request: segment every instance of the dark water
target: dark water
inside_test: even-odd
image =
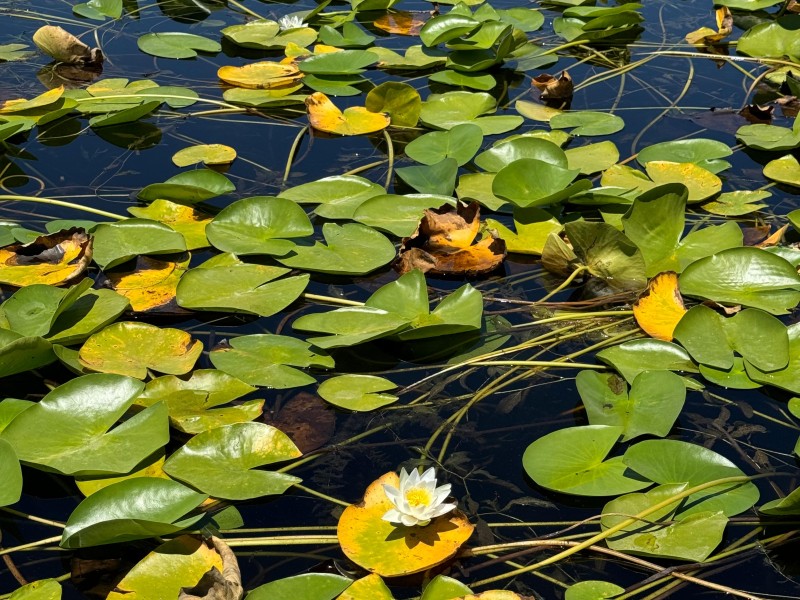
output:
[[[237,185],[236,197],[279,193],[288,149],[306,119],[301,113],[286,113],[270,121],[252,116],[185,117],[178,113],[148,120],[116,138],[60,124],[42,138],[31,137],[0,157],[4,187],[18,194],[66,197],[82,204],[123,214],[134,203],[131,192],[179,173],[169,158],[179,149],[193,142],[229,144],[240,156],[227,174]],[[488,528],[486,522],[576,520],[598,515],[606,499],[579,499],[553,494],[536,486],[523,474],[521,456],[528,443],[552,430],[585,422],[571,371],[528,378],[480,402],[457,427],[443,467],[462,506],[479,525],[479,544],[524,539],[555,532],[556,527]],[[626,120],[626,129],[612,137],[624,158],[647,145],[684,136],[709,137],[733,145],[733,132],[745,122],[734,113],[753,98],[746,93],[751,80],[730,64],[719,65],[712,60],[662,56],[626,74],[588,87],[576,94],[572,109],[612,109]],[[501,372],[485,368],[445,383],[443,378],[403,396],[403,402],[432,389],[428,404],[415,410],[363,415],[337,414],[333,442],[345,440],[369,428],[387,423],[389,428],[359,443],[341,448],[296,471],[306,485],[347,501],[356,501],[367,484],[381,474],[413,461],[433,430],[462,404],[452,398],[469,395]],[[139,18],[101,24],[85,40],[96,37],[108,58],[102,77],[151,78],[163,85],[184,85],[205,96],[222,99],[215,73],[219,65],[242,65],[269,53],[240,52],[228,45],[219,56],[180,61],[151,58],[136,50],[136,37],[151,31],[184,31],[216,38],[223,25],[242,22],[243,17],[219,4],[209,13],[169,0],[147,3]],[[798,433],[752,414],[753,409],[783,419],[787,394],[721,390],[708,389],[733,402],[726,405],[709,395],[690,391],[686,407],[672,433],[679,438],[705,445],[728,457],[750,474],[756,465],[797,474],[796,461],[790,452]],[[714,22],[710,4],[703,0],[663,1],[645,3],[645,32],[626,49],[598,50],[615,59],[624,54],[629,62],[678,46],[686,32]],[[319,137],[303,141],[287,185],[294,185],[384,159],[386,147],[381,135],[339,139]],[[786,547],[772,556],[756,549],[739,564],[725,564],[709,579],[768,597],[799,598],[797,548]],[[299,492],[240,506],[248,528],[335,524],[338,511],[329,504]],[[286,318],[321,309],[299,303],[272,319],[209,316],[203,319],[158,318],[152,322],[188,329],[209,348],[227,336],[266,331],[290,333]],[[416,363],[412,352],[377,343],[336,354],[338,371],[382,373],[406,386],[435,370]],[[246,588],[319,566],[324,558],[341,559],[334,549],[313,550],[316,556],[275,556],[282,552],[313,552],[303,547],[287,548],[244,548],[239,554]],[[46,518],[65,520],[81,497],[65,478],[26,472],[25,493],[18,509]],[[73,19],[70,1],[0,1],[4,13],[0,22],[0,43],[29,42],[33,32],[53,15]],[[546,276],[525,278],[539,268],[534,260],[512,255],[501,272],[474,283],[495,298],[536,299],[554,282]],[[589,552],[543,571],[565,583],[598,578],[630,586],[651,574]],[[27,63],[0,63],[0,100],[37,95],[45,90],[37,76],[48,62],[39,55]],[[387,268],[357,279],[315,277],[309,292],[362,300],[396,275]],[[768,156],[738,149],[729,159],[733,167],[722,174],[726,190],[758,188],[766,183],[760,171]],[[14,554],[17,565],[30,581],[69,572],[71,554],[54,550]],[[34,204],[0,204],[0,217],[40,231],[50,219],[83,216]],[[2,380],[3,396],[37,398],[48,391],[44,383],[65,381],[67,372],[55,367],[42,371],[42,381],[27,375]],[[0,517],[3,546],[12,546],[58,534],[54,529]],[[494,93],[501,106],[532,97],[528,78],[501,70]],[[578,53],[561,58],[556,68],[568,68],[576,83],[607,70]],[[133,560],[153,546],[144,542],[123,548],[107,547],[80,552],[81,557]],[[527,575],[510,588],[545,598],[562,598],[560,587]],[[799,206],[800,196],[786,187],[771,188],[770,211],[780,216]],[[247,3],[268,18],[311,7],[312,3]],[[500,313],[515,325],[531,320],[529,314],[499,302],[487,305],[487,314]],[[261,391],[269,409],[275,411],[298,392]],[[709,598],[723,595],[696,587],[684,587],[672,592],[672,598]],[[17,587],[6,568],[0,569],[0,595]],[[727,528],[727,542],[746,534],[751,527],[733,524]],[[463,282],[428,278],[433,289],[450,290]],[[503,571],[491,568],[471,571],[464,581],[480,579]],[[398,50],[408,43],[408,38],[384,38],[377,43]],[[792,476],[774,480],[783,493],[796,487]],[[429,3],[404,1],[398,8],[425,11]],[[401,76],[369,72],[373,81],[407,80]],[[762,481],[762,502],[776,497],[771,485]],[[65,598],[85,598],[85,593],[65,584]],[[430,91],[423,76],[413,81],[424,98]],[[384,167],[365,173],[373,181],[384,181]],[[552,356],[576,350],[580,345],[563,345]],[[540,34],[547,37],[554,12],[545,11],[549,19]],[[413,587],[397,590],[398,597],[415,594]],[[740,63],[743,69],[758,74],[752,63]],[[364,97],[336,100],[340,106]],[[543,42],[554,45],[561,43],[552,35]],[[496,9],[516,5],[497,1]],[[197,367],[211,367],[204,356]],[[522,328],[515,341],[530,335]],[[182,113],[206,109],[198,104]],[[790,122],[778,114],[774,124]],[[685,91],[674,110],[667,109]]]

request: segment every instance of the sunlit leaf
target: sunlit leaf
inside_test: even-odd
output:
[[[54,285],[62,285],[80,276],[86,269],[92,258],[92,239],[81,229],[70,229],[65,231],[40,237],[28,244],[16,244],[0,248],[0,283],[21,287],[35,283]]]
[[[201,432],[196,435],[169,457],[163,468],[171,476],[217,498],[240,500],[282,493],[300,480],[296,477],[278,472],[261,470],[255,468],[298,457],[301,453],[287,435],[272,426],[261,423],[237,423]]]
[[[608,348],[604,349],[597,353],[597,358],[613,367],[630,383],[642,372],[648,370],[666,370],[696,373],[698,369],[687,352],[677,344],[655,339],[646,339],[642,340],[633,340]]]
[[[144,34],[137,39],[137,44],[140,50],[146,53],[157,57],[183,59],[196,57],[198,52],[215,53],[221,50],[220,44],[216,41],[203,36],[181,32],[160,32]]]
[[[625,591],[624,588],[612,583],[604,581],[586,580],[570,585],[565,592],[565,600],[596,600],[608,598],[612,598],[621,594]]]
[[[279,197],[289,199],[301,204],[307,203],[320,205],[313,210],[317,215],[329,219],[350,219],[359,206],[370,198],[385,194],[385,188],[362,177],[351,175],[326,177],[307,183],[287,189],[281,192]]]
[[[162,261],[144,256],[140,256],[131,270],[118,270],[107,273],[108,280],[114,290],[129,300],[131,308],[136,312],[167,311],[174,308],[174,303],[177,285],[188,267],[189,256],[179,261]]]
[[[186,242],[181,234],[164,224],[146,219],[128,219],[114,223],[103,223],[97,226],[94,235],[94,248],[93,259],[102,269],[109,269],[143,254],[168,254],[186,251]]]
[[[384,484],[399,486],[399,477],[393,471],[384,475],[368,486],[362,501],[346,508],[339,520],[337,534],[342,550],[349,559],[371,572],[387,577],[403,575],[424,571],[451,558],[471,535],[474,527],[459,510],[455,510],[434,519],[426,526],[408,527],[396,525],[384,520],[383,515],[393,507],[384,490]]]
[[[770,179],[789,185],[796,187],[800,187],[800,164],[796,158],[790,154],[771,161],[763,169],[764,175]]]
[[[686,312],[683,300],[678,287],[678,278],[676,273],[669,271],[660,273],[649,282],[646,290],[642,293],[633,306],[633,313],[638,325],[651,337],[667,341],[671,341],[676,326]]]
[[[470,160],[480,148],[483,140],[483,133],[479,127],[469,122],[456,126],[447,131],[427,133],[414,140],[406,146],[406,154],[415,161],[427,165],[437,164],[446,158],[454,158],[460,167]]]
[[[366,97],[365,106],[371,112],[388,114],[392,125],[403,127],[412,127],[416,126],[421,109],[421,99],[419,93],[410,85],[398,82],[384,82],[369,91]]]
[[[247,596],[247,600],[297,600],[301,597],[305,600],[333,600],[352,583],[351,579],[332,573],[305,573],[303,574],[284,578],[264,584],[250,591]]]
[[[296,65],[289,65],[272,62],[255,62],[240,67],[224,66],[217,71],[217,76],[226,83],[243,88],[264,90],[265,89],[276,89],[287,88],[299,82],[303,77]]]
[[[218,144],[202,144],[184,148],[175,153],[172,157],[172,162],[179,167],[183,167],[201,163],[208,165],[221,165],[230,164],[236,157],[236,151],[229,146]]]
[[[58,581],[54,579],[43,579],[24,585],[16,590],[9,596],[9,600],[61,600],[62,596],[62,588]]]
[[[20,464],[13,446],[7,441],[0,437],[0,479],[3,481],[3,485],[0,489],[0,506],[5,506],[14,504],[21,498],[23,480]]]
[[[305,102],[311,125],[316,129],[324,132],[350,136],[371,133],[385,129],[390,123],[389,117],[385,114],[372,112],[364,107],[348,107],[343,112],[338,108],[322,92],[316,92],[307,98]]]
[[[169,201],[159,199],[144,207],[130,206],[127,211],[136,217],[161,222],[183,235],[188,251],[206,247],[210,244],[205,235],[206,226],[211,222],[212,217],[196,209]]]
[[[146,378],[149,370],[170,374],[183,374],[190,371],[203,349],[203,344],[198,340],[193,340],[190,334],[179,329],[161,328],[144,323],[132,322],[120,322],[109,326],[90,337],[80,349],[80,360],[82,365],[90,369],[107,373],[116,373],[142,379]]]

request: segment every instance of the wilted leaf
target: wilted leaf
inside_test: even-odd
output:
[[[128,270],[109,272],[106,275],[114,291],[128,299],[133,310],[137,312],[173,312],[177,310],[175,303],[177,285],[188,266],[189,262],[188,255],[183,261],[164,261],[144,256],[137,257],[133,270]]]
[[[300,392],[281,406],[280,410],[267,422],[287,434],[302,453],[306,454],[323,446],[332,438],[335,429],[336,413],[331,407],[318,396],[305,392]]]
[[[386,32],[400,35],[417,36],[419,32],[431,15],[430,12],[422,11],[410,12],[412,11],[388,11],[373,22],[374,26]]]
[[[569,100],[573,95],[573,80],[567,71],[563,71],[558,77],[548,74],[540,74],[532,79],[532,83],[541,93],[541,98],[547,100]]]
[[[720,41],[731,34],[733,29],[733,17],[728,6],[723,6],[716,9],[715,13],[717,28],[717,32],[707,27],[703,27],[686,35],[685,39],[692,44],[697,44],[716,43]]]
[[[210,541],[222,561],[222,572],[215,566],[205,573],[199,582],[192,589],[182,589],[177,600],[240,600],[244,593],[242,588],[241,575],[235,553],[225,542],[213,535]]]
[[[83,229],[74,228],[64,231],[39,237],[29,244],[16,244],[0,248],[0,282],[20,287],[35,283],[55,285],[62,285],[80,276],[86,269],[92,258],[92,240]]]
[[[435,274],[464,274],[473,275],[491,272],[503,262],[506,253],[505,242],[486,229],[476,241],[481,228],[479,203],[474,202],[469,205],[460,204],[456,207],[445,205],[437,209],[426,210],[416,233],[409,238],[404,238],[395,267],[400,273],[406,273],[414,269]]]
[[[38,29],[33,36],[33,42],[42,52],[58,62],[67,63],[90,64],[101,64],[104,57],[99,48],[92,49],[84,43],[61,27],[47,25]]]

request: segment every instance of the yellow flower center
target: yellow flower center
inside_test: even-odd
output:
[[[433,499],[430,493],[426,489],[420,488],[412,488],[405,493],[405,499],[411,507],[425,506],[430,505]]]

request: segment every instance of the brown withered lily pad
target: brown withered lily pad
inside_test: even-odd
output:
[[[506,255],[506,243],[492,231],[481,227],[479,203],[474,202],[468,205],[459,203],[457,207],[445,205],[437,209],[426,210],[416,231],[410,238],[403,238],[398,258],[394,265],[395,269],[402,274],[417,269],[439,275],[476,275],[491,272],[502,263]]]
[[[300,392],[282,406],[272,419],[265,419],[266,423],[279,429],[287,435],[304,454],[324,446],[333,436],[335,428],[335,411],[323,400],[319,396],[306,392]]]
[[[541,74],[532,79],[532,83],[541,93],[542,100],[565,100],[570,99],[573,95],[574,87],[572,78],[567,71],[563,71],[558,77],[548,74]]]
[[[418,11],[414,12],[406,11],[387,11],[387,13],[375,20],[373,24],[377,28],[387,32],[400,35],[417,36],[421,29],[432,15],[432,12]]]
[[[87,269],[92,257],[92,239],[83,228],[73,228],[52,234],[40,236],[29,244],[14,244],[0,249],[0,283],[21,287],[34,284],[63,285],[76,279]]]

